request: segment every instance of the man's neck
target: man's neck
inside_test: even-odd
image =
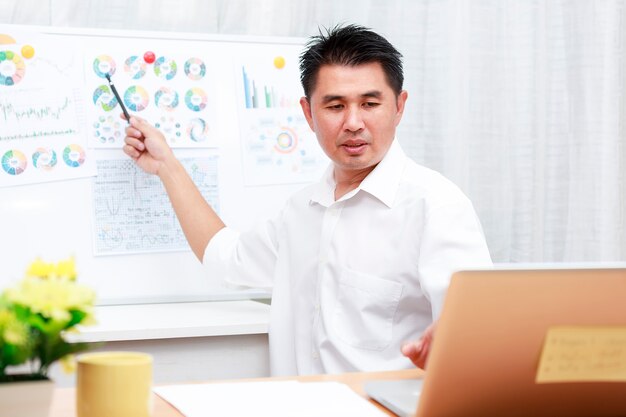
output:
[[[334,172],[334,176],[336,184],[334,195],[336,201],[351,191],[357,188],[375,167],[375,165],[361,170],[347,170],[335,167]]]

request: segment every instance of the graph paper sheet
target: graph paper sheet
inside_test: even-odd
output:
[[[189,247],[166,193],[158,177],[144,173],[131,159],[97,160],[98,176],[93,178],[94,214],[94,255],[128,254],[135,253],[188,250]],[[203,158],[182,158],[181,162],[207,202],[219,213],[219,206],[217,166],[217,156]]]

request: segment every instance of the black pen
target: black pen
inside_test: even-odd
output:
[[[111,79],[111,78],[110,74],[106,73],[105,76],[108,81],[110,87],[116,99],[120,105],[127,121],[129,124],[130,116],[128,112],[113,83]]]

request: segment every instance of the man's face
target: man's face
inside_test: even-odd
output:
[[[383,69],[379,63],[375,62],[356,66],[326,65],[321,67],[318,73],[315,86],[308,102],[304,97],[300,101],[305,116],[311,128],[315,132],[321,147],[335,165],[335,173],[341,175],[372,169],[382,160],[394,138],[396,128],[401,119],[407,96],[406,91],[402,91],[397,97],[387,82]]]

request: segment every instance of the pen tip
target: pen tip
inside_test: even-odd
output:
[[[109,73],[105,73],[105,76],[108,81],[109,81],[111,80],[110,75]]]

